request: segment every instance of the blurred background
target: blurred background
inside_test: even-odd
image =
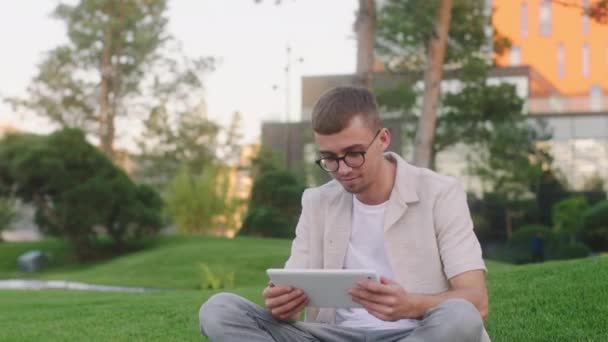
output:
[[[384,123],[392,132],[391,149],[414,163],[457,178],[466,186],[478,236],[488,256],[524,263],[533,257],[528,241],[540,235],[556,259],[608,250],[608,232],[606,195],[608,174],[608,29],[605,1],[496,0],[492,1],[362,1],[150,1],[76,1],[16,1],[0,14],[0,39],[5,45],[0,61],[0,173],[2,238],[9,241],[61,236],[86,260],[99,254],[124,252],[138,239],[161,232],[228,236],[292,237],[303,189],[330,180],[314,163],[316,152],[310,127],[310,112],[317,98],[331,87],[348,84],[368,87],[376,93]]]

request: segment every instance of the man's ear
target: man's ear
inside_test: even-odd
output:
[[[382,128],[383,131],[380,133],[380,137],[379,138],[382,144],[382,150],[385,151],[387,150],[390,145],[391,138],[391,134],[388,128]]]

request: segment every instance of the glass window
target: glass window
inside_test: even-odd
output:
[[[590,94],[589,92],[590,100],[590,106],[592,111],[601,111],[603,108],[603,91],[601,86],[597,84],[595,84],[590,87]]]
[[[522,2],[521,4],[520,17],[520,33],[522,37],[527,37],[528,35],[528,7],[526,2]]]
[[[589,0],[582,0],[583,13],[582,18],[582,28],[583,34],[588,34],[589,32],[589,24],[590,26],[589,16],[587,15],[589,8]]]
[[[584,77],[588,77],[590,73],[590,53],[589,44],[585,42],[583,45],[582,50],[582,72]]]
[[[540,12],[540,34],[546,36],[551,35],[551,19],[552,14],[551,11],[551,0],[543,0],[541,4],[539,14]]]
[[[510,50],[510,65],[513,66],[517,66],[521,64],[521,48],[517,45],[513,45]]]
[[[560,42],[557,47],[557,53],[558,73],[558,77],[562,80],[565,76],[565,50],[564,43]]]

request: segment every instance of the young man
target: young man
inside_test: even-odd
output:
[[[362,282],[350,292],[354,300],[364,307],[359,309],[308,309],[304,323],[295,321],[307,303],[307,295],[298,289],[269,284],[264,291],[266,310],[239,296],[224,293],[213,296],[201,308],[199,315],[202,332],[215,341],[489,341],[483,325],[488,305],[484,264],[479,243],[474,233],[464,190],[455,180],[408,164],[395,153],[384,153],[390,142],[390,132],[381,126],[378,110],[373,94],[366,89],[354,87],[337,87],[323,94],[314,107],[312,117],[315,140],[320,154],[317,163],[335,179],[321,187],[305,190],[302,201],[302,211],[286,268],[373,269],[382,275],[380,282]]]

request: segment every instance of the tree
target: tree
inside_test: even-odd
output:
[[[47,136],[28,134],[7,136],[0,143],[0,179],[4,188],[15,189],[15,195],[24,202],[33,204],[36,208],[35,221],[43,232],[64,237],[74,248],[77,256],[81,259],[94,258],[98,245],[97,239],[101,235],[108,235],[114,253],[122,253],[125,249],[126,243],[143,235],[156,232],[161,224],[159,212],[162,205],[160,197],[155,191],[146,186],[134,184],[125,172],[115,166],[105,155],[86,141],[83,132],[76,129],[63,129]]]
[[[575,8],[581,11],[582,15],[586,15],[597,22],[601,24],[608,24],[608,0],[597,0],[585,7],[578,2],[575,2],[563,0],[552,0],[553,3],[557,4],[562,6]]]
[[[205,106],[200,106],[196,109],[178,113],[177,117],[172,114],[166,103],[157,105],[151,112],[149,116],[144,122],[144,131],[141,137],[137,140],[140,152],[137,158],[137,164],[136,177],[142,181],[161,189],[176,175],[180,167],[185,168],[189,174],[202,174],[206,166],[214,163],[217,144],[217,135],[219,131],[219,127],[207,118]]]
[[[374,61],[375,63],[374,52],[376,37],[376,5],[375,0],[359,0],[359,7],[356,18],[354,28],[357,38],[357,64],[356,68],[357,80],[357,84],[367,88],[371,88],[372,84]]]
[[[223,151],[222,151],[224,162],[232,166],[237,166],[240,161],[241,142],[243,138],[242,127],[241,129],[242,121],[242,116],[240,112],[236,111],[232,115],[231,120],[229,126],[226,131],[225,141],[223,145]]]
[[[487,50],[490,41],[485,31],[491,20],[482,1],[458,0],[451,1],[447,0],[390,0],[380,10],[378,24],[379,51],[387,60],[388,69],[396,73],[404,73],[413,75],[410,87],[417,81],[417,73],[423,74],[424,84],[422,107],[415,142],[414,159],[416,164],[431,167],[434,159],[433,151],[437,130],[439,111],[440,87],[443,69],[450,70],[453,75],[471,79],[466,73],[473,68],[486,69],[490,66]],[[498,42],[497,49],[504,50],[505,39],[495,30],[494,40]],[[475,73],[478,78],[485,76],[485,71]]]
[[[16,218],[15,203],[14,199],[10,197],[4,197],[0,196],[0,241],[2,241],[2,234],[1,236],[2,231],[7,229],[14,220]]]
[[[231,212],[234,208],[234,204],[228,193],[229,183],[227,168],[220,166],[215,165],[207,167],[202,173],[194,173],[187,167],[182,167],[168,185],[166,193],[166,206],[167,212],[182,233],[190,233],[207,234],[212,232],[223,223],[230,226]]]
[[[583,228],[583,215],[588,207],[588,203],[585,197],[581,196],[576,196],[561,201],[553,206],[552,217],[554,228],[558,233],[569,236],[571,241],[574,242],[576,236]]]
[[[173,41],[167,31],[167,0],[81,0],[75,5],[60,3],[52,15],[66,24],[69,42],[50,51],[39,67],[39,71],[28,89],[28,97],[24,99],[9,99],[15,106],[23,106],[43,115],[61,127],[76,127],[94,135],[98,139],[101,150],[112,159],[118,119],[136,117],[152,109],[160,91],[166,93],[176,91],[175,84],[170,82],[175,79],[187,84],[198,83],[196,74],[205,66],[205,60],[193,61],[195,68],[187,71],[179,70],[180,60],[175,58],[175,46],[170,46]]]

